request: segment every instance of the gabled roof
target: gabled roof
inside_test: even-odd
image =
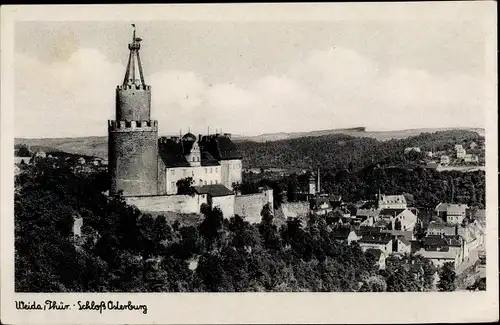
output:
[[[352,230],[348,227],[342,227],[335,229],[332,233],[334,238],[340,240],[347,240],[347,239],[349,235],[353,230]]]
[[[444,234],[447,235],[455,235],[456,233],[456,226],[450,225],[449,225],[442,223],[431,222],[428,226],[427,228],[427,232],[431,231],[435,232],[439,232]]]
[[[443,247],[448,246],[448,242],[444,237],[437,235],[429,235],[423,238],[423,245],[426,246]]]
[[[161,139],[161,142],[159,144],[159,151],[158,153],[159,157],[167,168],[190,167],[190,165],[186,157],[191,151],[195,143],[194,141],[182,140],[169,138]],[[200,154],[200,162],[202,166],[216,166],[220,165],[218,161],[207,151],[202,151]]]
[[[441,203],[440,203],[436,206],[435,211],[438,212],[445,212],[449,214],[461,214],[465,213],[468,206],[465,204],[442,203]]]
[[[357,209],[356,212],[356,216],[361,217],[373,217],[378,216],[380,211],[379,210],[371,209]]]
[[[205,151],[201,153],[201,166],[219,166],[220,164],[211,154]]]
[[[195,186],[194,188],[197,194],[206,194],[213,197],[218,197],[234,195],[233,191],[229,190],[228,188],[221,184],[212,184],[214,185]]]
[[[379,215],[384,216],[389,216],[393,217],[397,216],[406,210],[407,209],[399,209],[385,208],[387,209],[382,209],[379,214]]]
[[[238,150],[236,146],[232,141],[229,136],[225,135],[210,135],[208,136],[203,136],[200,142],[200,146],[204,151],[208,151],[212,156],[218,160],[242,159],[242,157]]]
[[[376,234],[370,235],[363,235],[361,239],[359,241],[360,243],[375,244],[388,244],[392,239],[390,235],[385,234],[381,234],[375,235]]]
[[[397,239],[407,246],[411,245],[411,244],[410,240],[406,239],[405,237],[401,235],[402,236],[397,236]]]
[[[413,233],[412,231],[394,230],[381,229],[380,232],[385,233],[391,234],[393,236],[398,237],[398,238],[402,236],[403,237],[408,241],[411,241],[413,238]]]
[[[449,204],[446,211],[448,215],[449,214],[465,214],[466,210],[469,207],[465,204]]]
[[[379,201],[380,202],[384,204],[405,204],[407,203],[405,197],[402,195],[381,195]]]

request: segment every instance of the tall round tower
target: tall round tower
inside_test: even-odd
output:
[[[151,87],[145,83],[139,53],[141,38],[136,37],[135,25],[132,42],[128,46],[130,53],[123,83],[116,88],[116,120],[108,120],[108,149],[109,171],[111,180],[110,195],[123,191],[123,196],[135,196],[156,195],[158,175],[157,163],[158,155],[158,122],[150,119],[151,99]]]

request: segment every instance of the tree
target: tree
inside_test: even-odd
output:
[[[440,268],[439,273],[439,281],[437,286],[439,291],[455,291],[456,287],[456,275],[453,263],[449,262],[447,262]]]
[[[20,144],[16,152],[16,155],[19,157],[30,157],[32,154],[28,148],[28,146],[24,144]]]
[[[195,193],[193,187],[194,181],[192,177],[189,177],[178,180],[176,184],[177,188],[178,189],[177,194],[182,195],[192,195]]]
[[[207,242],[209,249],[213,249],[215,244],[217,240],[221,239],[222,230],[223,222],[223,214],[221,210],[217,207],[213,208],[206,204],[202,204],[201,209],[200,207],[202,213],[205,217],[199,227],[200,234],[204,237]]]

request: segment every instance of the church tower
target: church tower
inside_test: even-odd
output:
[[[132,41],[128,46],[130,52],[123,82],[116,90],[116,120],[108,120],[108,150],[109,172],[111,180],[110,194],[114,195],[123,190],[123,196],[157,195],[158,167],[158,125],[157,120],[150,120],[151,100],[151,87],[145,83],[139,52],[142,39],[137,37],[134,24],[134,29]]]

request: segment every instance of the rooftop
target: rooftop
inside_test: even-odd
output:
[[[379,201],[382,203],[387,203],[385,204],[391,203],[395,203],[406,204],[406,200],[404,196],[402,195],[383,195],[383,193],[380,197]]]
[[[234,195],[233,191],[232,191],[223,185],[219,184],[212,184],[214,185],[195,186],[194,188],[197,194],[207,194],[210,196],[214,197],[218,197]]]
[[[454,251],[427,251],[423,249],[422,249],[417,252],[416,251],[416,255],[420,255],[426,258],[433,259],[448,259],[452,260],[456,258],[458,252]]]
[[[362,237],[359,241],[360,243],[375,244],[388,244],[392,239],[390,235],[382,234],[366,234],[362,236]]]

